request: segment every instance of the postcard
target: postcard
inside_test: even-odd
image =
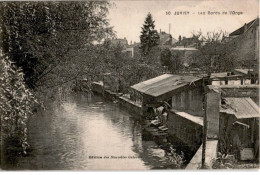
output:
[[[0,1],[0,86],[1,142],[1,170],[82,170],[86,171],[107,170],[158,170],[245,169],[259,169],[259,1],[255,0],[190,0],[151,0],[126,0],[94,1]]]

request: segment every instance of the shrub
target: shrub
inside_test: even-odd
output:
[[[1,132],[3,141],[7,141],[7,139],[11,140],[16,139],[15,145],[20,147],[24,154],[26,154],[26,149],[28,148],[27,133],[27,121],[29,117],[32,113],[33,107],[36,103],[38,103],[34,96],[30,91],[25,85],[24,80],[24,75],[21,69],[17,69],[12,62],[5,57],[1,56],[0,59],[0,103],[1,125]],[[12,146],[11,144],[7,146]]]

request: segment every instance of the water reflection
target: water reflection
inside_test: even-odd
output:
[[[32,154],[28,157],[19,159],[17,164],[11,168],[20,169],[33,169],[86,170],[111,169],[134,170],[172,167],[172,163],[165,157],[164,151],[157,146],[153,141],[144,141],[142,138],[142,128],[139,122],[134,120],[134,116],[130,114],[116,105],[102,100],[102,98],[96,96],[92,97],[87,97],[82,94],[73,95],[60,106],[51,110],[39,112],[38,116],[32,119],[29,126],[30,131],[29,140],[33,149]]]

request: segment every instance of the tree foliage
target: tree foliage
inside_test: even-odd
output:
[[[182,68],[181,54],[178,52],[174,52],[173,54],[169,48],[164,48],[166,49],[162,50],[160,57],[161,65],[163,66],[167,66],[168,70],[172,73],[176,73],[180,71]]]
[[[103,64],[99,64],[102,50],[98,52],[99,47],[97,44],[107,37],[114,35],[106,17],[110,4],[106,1],[83,1],[81,2],[4,2],[0,3],[0,20],[1,50],[6,57],[1,59],[0,66],[0,110],[2,118],[1,126],[7,137],[17,138],[20,145],[25,151],[28,145],[27,140],[27,120],[31,113],[35,100],[28,87],[32,89],[37,93],[38,97],[50,97],[48,93],[55,95],[62,89],[69,89],[73,88],[79,79],[92,77],[94,75],[99,76],[103,70]]]
[[[199,39],[201,43],[203,42],[206,44],[203,46],[201,46],[197,52],[192,55],[193,59],[192,61],[195,66],[203,69],[208,72],[216,72],[231,71],[236,65],[235,56],[232,51],[235,47],[235,45],[231,45],[227,43],[223,42],[223,38],[227,36],[226,32],[221,31],[217,32],[207,32],[206,36],[201,34],[203,33],[199,32],[197,33],[199,34],[194,34],[192,35]]]
[[[3,52],[9,55],[10,59],[14,61],[17,66],[22,68],[25,75],[25,80],[27,85],[32,88],[42,84],[46,80],[44,77],[49,76],[47,80],[51,79],[49,75],[55,73],[53,72],[59,73],[62,64],[64,65],[73,60],[75,64],[79,63],[77,53],[83,49],[89,50],[90,46],[100,41],[113,33],[106,17],[110,4],[106,1],[88,1],[84,2],[4,2],[1,9],[3,48]],[[66,72],[67,67],[62,72]],[[62,77],[62,79],[66,79],[68,77]],[[80,59],[89,59],[87,57]],[[52,79],[52,81],[57,81]]]
[[[6,139],[14,138],[18,139],[18,146],[22,147],[25,154],[28,146],[27,135],[27,119],[31,116],[34,105],[38,103],[34,96],[26,86],[24,83],[23,72],[19,69],[5,57],[1,56],[0,61],[0,105],[1,123],[1,127],[2,141],[6,141]]]
[[[157,30],[153,29],[155,28],[155,22],[152,17],[151,13],[148,13],[148,14],[144,22],[141,33],[140,37],[141,45],[140,47],[144,56],[148,54],[148,53],[151,49],[153,47],[159,44],[159,40],[160,38],[158,34]]]
[[[167,49],[162,50],[161,54],[160,59],[162,66],[169,66],[171,64],[172,60],[172,54],[170,50],[170,49],[167,48]]]
[[[113,45],[109,42],[105,42],[104,44],[99,46],[99,48],[97,52],[100,58],[99,64],[103,68],[98,70],[102,71],[98,74],[101,76],[95,80],[100,80],[105,79],[105,87],[113,91],[123,92],[124,93],[128,93],[130,88],[132,85],[140,82],[154,77],[160,75],[161,71],[163,70],[161,66],[153,61],[141,61],[138,56],[133,58],[126,54],[122,53],[123,48],[119,45]],[[148,60],[158,59],[152,57]]]

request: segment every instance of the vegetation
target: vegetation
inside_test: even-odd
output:
[[[123,48],[119,45],[115,46],[108,42],[104,42],[106,38],[113,37],[114,33],[107,19],[107,15],[110,5],[108,1],[87,1],[85,2],[4,2],[0,4],[1,12],[1,26],[0,31],[1,39],[1,50],[5,56],[1,58],[1,94],[0,111],[4,113],[1,125],[3,130],[7,133],[6,138],[14,138],[19,141],[14,144],[22,148],[25,154],[28,147],[27,136],[27,120],[32,113],[33,107],[37,101],[32,93],[37,94],[37,98],[41,100],[56,98],[57,95],[64,96],[72,90],[81,89],[82,80],[85,79],[89,85],[93,81],[98,81],[103,79],[105,74],[110,73],[117,78],[119,86],[118,91],[127,93],[130,86],[139,82],[159,75],[162,69],[158,64],[151,64],[151,62],[142,61],[138,58],[129,59],[128,56],[122,53]],[[148,14],[146,24],[144,25],[143,40],[147,44],[146,51],[150,50],[150,55],[157,55],[150,49],[157,44],[158,36],[157,32],[154,28],[154,22],[150,14]],[[155,56],[149,60],[159,60]]]
[[[150,60],[141,60],[139,56],[131,58],[127,55],[122,53],[123,48],[119,45],[113,45],[106,41],[103,45],[100,45],[98,53],[101,52],[100,54],[101,58],[99,64],[103,67],[102,71],[103,71],[100,75],[99,80],[106,79],[109,81],[105,81],[106,88],[118,92],[129,93],[130,86],[153,77],[160,75],[163,69],[159,64],[157,56],[154,52],[159,52],[154,48],[148,55]],[[109,75],[104,75],[109,73]]]
[[[29,145],[27,139],[27,119],[31,116],[34,106],[38,103],[34,96],[29,89],[25,85],[23,76],[24,76],[23,72],[19,69],[5,57],[1,56],[0,59],[0,102],[1,124],[1,130],[2,140],[4,144],[5,149],[5,144],[11,140],[16,145],[8,145],[10,146],[14,146],[22,148],[23,153],[26,154],[26,150]]]
[[[217,159],[213,161],[213,164],[212,168],[215,169],[259,169],[259,163],[255,162],[240,162],[236,159],[234,155],[226,154],[224,154],[218,153],[218,155]]]
[[[1,3],[1,15],[3,46],[3,50],[16,65],[21,68],[25,74],[25,83],[31,88],[42,86],[50,87],[62,84],[69,81],[69,79],[75,79],[80,76],[78,70],[82,71],[84,69],[85,73],[88,73],[88,65],[85,69],[81,66],[90,64],[81,64],[92,59],[87,59],[92,52],[93,45],[105,38],[113,34],[112,29],[109,25],[108,21],[106,17],[110,4],[105,1],[87,1],[85,2],[32,2],[28,3],[22,2],[5,2]],[[79,55],[79,51],[84,53]],[[55,78],[59,75],[59,79]],[[67,64],[72,62],[74,64]]]
[[[181,154],[178,154],[175,149],[174,150],[171,146],[170,151],[171,155],[170,157],[170,161],[176,166],[175,168],[181,169],[184,163],[184,155],[182,151]]]
[[[158,34],[157,30],[153,29],[155,28],[155,22],[152,17],[151,13],[148,13],[148,14],[144,22],[141,33],[140,38],[141,44],[140,49],[141,47],[142,54],[143,56],[147,56],[152,47],[157,46],[160,38]]]
[[[1,127],[4,133],[4,139],[13,140],[5,144],[9,147],[20,147],[25,154],[28,147],[27,134],[27,121],[32,111],[36,101],[32,92],[36,93],[39,99],[53,97],[59,92],[66,93],[77,86],[77,82],[85,77],[93,79],[101,74],[103,64],[99,64],[99,60],[103,58],[104,55],[98,44],[107,37],[114,35],[106,17],[110,4],[106,1],[87,1],[85,2],[4,2],[0,3],[0,19],[2,24],[0,28],[1,42],[1,50],[5,57],[1,57],[0,74],[0,87],[0,111],[2,115]]]
[[[193,59],[191,59],[192,63],[192,65],[208,72],[220,72],[231,71],[232,68],[236,66],[235,56],[232,51],[235,46],[231,45],[222,41],[227,36],[226,32],[220,31],[218,32],[209,32],[205,35],[203,36],[201,32],[196,33],[198,34],[193,34],[193,37],[198,38],[199,43],[200,47],[199,46],[198,52],[196,52],[192,55]]]
[[[178,52],[172,53],[170,49],[169,48],[165,48],[167,49],[162,50],[160,57],[161,64],[162,66],[166,66],[171,73],[175,73],[179,72],[182,68],[181,54]]]

